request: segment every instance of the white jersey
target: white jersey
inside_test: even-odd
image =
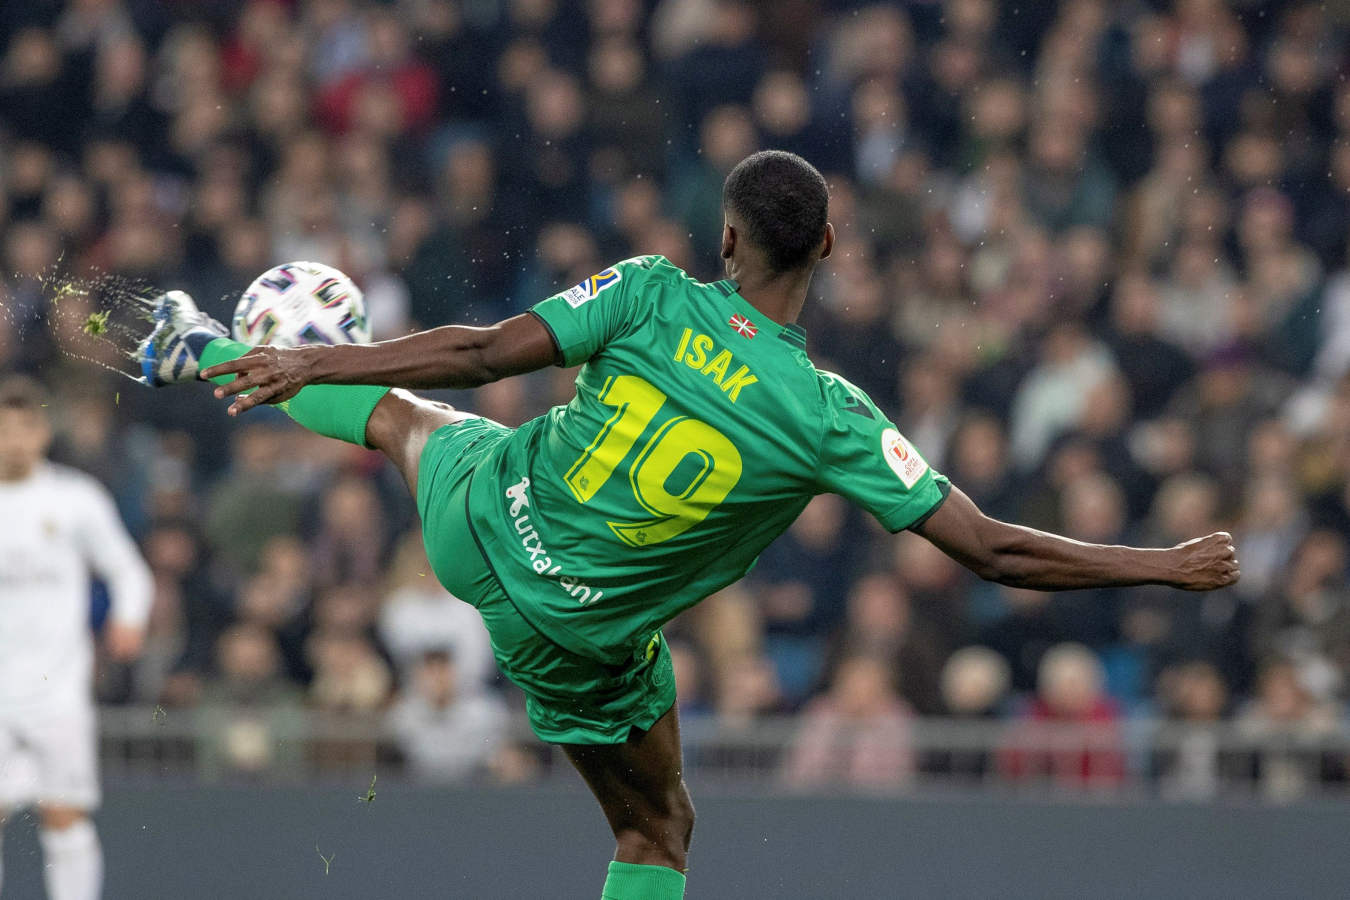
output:
[[[88,474],[45,462],[21,482],[0,482],[0,714],[12,714],[40,707],[51,708],[91,702],[93,643],[89,622],[91,571],[108,584],[111,620],[140,628],[148,617],[152,596],[152,575],[119,517],[109,493]]]

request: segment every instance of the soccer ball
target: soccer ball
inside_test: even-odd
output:
[[[298,261],[273,267],[254,280],[244,292],[235,308],[231,328],[234,339],[255,346],[264,344],[280,347],[293,347],[310,344],[364,343],[371,339],[362,292],[343,272],[316,262]]]

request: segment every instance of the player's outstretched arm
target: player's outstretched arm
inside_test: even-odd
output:
[[[1163,550],[1089,544],[997,520],[984,515],[964,493],[953,487],[946,501],[915,531],[984,579],[1011,586],[1042,590],[1057,590],[1159,584],[1187,590],[1204,591],[1235,584],[1240,574],[1231,535],[1222,531]]]
[[[304,387],[313,384],[353,384],[415,388],[468,388],[553,365],[558,361],[558,349],[547,327],[534,315],[522,314],[489,327],[445,326],[378,343],[304,347],[292,349],[261,347],[246,355],[203,371],[201,376],[208,379],[235,373],[238,378],[215,389],[218,398],[252,390],[234,401],[232,412],[240,412],[264,403],[277,403],[290,399]]]

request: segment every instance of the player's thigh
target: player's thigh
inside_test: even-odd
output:
[[[476,417],[472,414],[461,411],[448,404],[423,398],[401,389],[392,389],[380,400],[373,411],[366,428],[367,442],[385,454],[399,470],[412,491],[416,494],[420,461],[428,440],[433,433],[444,426],[457,424]]]
[[[90,704],[80,703],[65,709],[48,709],[21,724],[17,732],[18,744],[32,761],[32,794],[40,809],[53,811],[53,817],[64,820],[80,814],[97,808],[101,798],[98,774],[97,714]]]
[[[567,756],[583,777],[600,803],[617,836],[626,831],[669,830],[669,838],[686,843],[692,826],[693,810],[683,778],[682,755],[677,710],[673,705],[650,729],[635,732],[626,743],[607,745],[563,745]]]
[[[37,764],[32,751],[26,744],[21,742],[16,722],[0,716],[0,822],[4,821],[9,811],[25,808],[36,801],[38,777]]]

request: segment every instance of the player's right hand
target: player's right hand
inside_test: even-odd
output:
[[[203,380],[231,374],[238,376],[232,381],[216,387],[214,393],[217,398],[236,397],[227,411],[231,415],[237,415],[260,404],[276,404],[290,399],[309,383],[310,372],[309,363],[314,352],[322,348],[314,346],[290,349],[262,346],[254,349],[242,357],[213,366],[200,373]]]
[[[1186,590],[1206,591],[1229,586],[1239,581],[1240,570],[1231,533],[1218,532],[1177,545],[1171,550],[1177,556],[1176,573],[1172,581],[1173,586]]]
[[[145,632],[143,628],[111,621],[104,628],[104,641],[109,653],[113,659],[119,662],[130,662],[139,657],[143,648]]]

